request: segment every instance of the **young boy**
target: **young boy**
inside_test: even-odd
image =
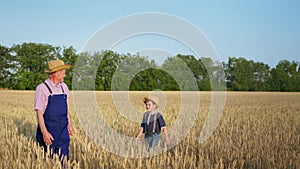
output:
[[[146,110],[147,110],[144,114],[139,133],[138,134],[136,138],[137,140],[141,137],[144,132],[145,134],[146,149],[148,152],[150,147],[154,148],[156,147],[158,143],[160,138],[160,134],[161,130],[165,133],[166,137],[166,143],[170,145],[170,140],[167,134],[167,127],[163,117],[157,110],[159,102],[158,98],[153,96],[154,97],[149,98],[145,97],[144,102],[146,106]]]

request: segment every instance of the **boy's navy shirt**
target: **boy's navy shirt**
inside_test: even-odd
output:
[[[143,118],[141,125],[142,129],[143,127],[143,132],[146,133],[152,133],[153,131],[154,121],[156,120],[155,128],[154,133],[158,133],[158,135],[161,131],[161,128],[166,127],[166,124],[164,120],[162,115],[158,112],[154,113],[145,112]],[[150,115],[149,124],[147,124],[147,120]]]

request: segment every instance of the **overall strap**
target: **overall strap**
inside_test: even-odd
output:
[[[63,92],[65,94],[64,90],[61,84],[62,93]]]
[[[46,86],[48,89],[50,93],[51,95],[52,93],[52,91],[49,86],[46,82],[43,82]]]
[[[51,95],[52,93],[52,91],[49,86],[46,82],[43,82],[46,86],[48,89],[50,93]],[[61,85],[62,92],[65,94],[63,87]]]
[[[155,132],[156,122],[157,121],[156,117],[158,113],[156,112],[154,115],[154,119],[153,128],[152,132],[154,133]]]

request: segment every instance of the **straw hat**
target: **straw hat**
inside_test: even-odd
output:
[[[55,72],[58,71],[69,68],[72,66],[69,64],[65,64],[64,61],[57,59],[58,60],[53,60],[48,63],[48,70],[47,70],[44,72],[50,74]]]
[[[154,102],[158,107],[159,103],[159,98],[155,96],[150,96],[152,97],[147,98],[149,97],[144,97],[144,101],[142,101],[146,104],[149,100],[150,101]]]

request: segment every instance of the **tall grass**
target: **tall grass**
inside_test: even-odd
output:
[[[166,169],[171,168],[263,168],[300,168],[300,93],[257,93],[233,92],[227,93],[226,103],[221,121],[211,137],[203,143],[199,143],[199,136],[211,104],[210,99],[212,95],[208,92],[200,92],[200,110],[193,126],[185,138],[168,151],[159,155],[145,158],[126,158],[109,152],[91,139],[82,128],[77,117],[71,99],[70,112],[77,133],[71,137],[69,168],[162,168]],[[0,168],[61,168],[58,158],[49,159],[37,145],[35,141],[36,117],[33,107],[33,91],[0,91],[0,160]],[[111,92],[96,92],[98,107],[110,126],[115,130],[125,135],[133,137],[137,134],[140,124],[129,120],[118,112],[118,108],[114,105]],[[164,92],[169,101],[163,114],[168,125],[171,126],[178,116],[178,111],[180,107],[180,92]],[[143,112],[145,108],[142,102],[142,98],[149,93],[146,92],[130,92],[131,103],[138,111]],[[172,139],[177,136],[170,133]],[[135,152],[128,147],[129,152]]]

